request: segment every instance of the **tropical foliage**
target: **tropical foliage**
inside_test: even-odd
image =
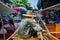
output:
[[[28,0],[9,0],[12,2],[8,5],[10,6],[17,7],[15,6],[22,7],[30,7],[30,3],[28,3]]]

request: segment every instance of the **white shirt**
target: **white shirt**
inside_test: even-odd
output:
[[[4,34],[8,32],[7,31],[6,29],[1,29],[0,32],[0,34]]]

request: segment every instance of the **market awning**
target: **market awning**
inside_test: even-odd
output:
[[[5,14],[13,12],[13,10],[11,9],[6,5],[0,1],[0,14],[5,15]]]
[[[60,3],[55,5],[54,5],[50,7],[43,9],[43,11],[50,10],[60,10]]]

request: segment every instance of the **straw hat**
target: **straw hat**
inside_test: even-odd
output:
[[[27,13],[29,15],[33,15],[33,14],[32,10],[28,10]]]
[[[33,17],[34,17],[32,10],[28,10],[26,14],[23,14],[23,16],[32,18]]]

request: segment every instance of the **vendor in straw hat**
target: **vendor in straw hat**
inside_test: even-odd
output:
[[[33,18],[34,16],[32,10],[28,10],[26,14],[23,14],[23,17],[29,18]]]
[[[18,32],[20,38],[25,38],[26,39],[30,38],[31,36],[34,36],[32,35],[31,30],[32,29],[36,31],[41,31],[41,32],[44,32],[46,30],[42,29],[38,24],[36,24],[36,21],[29,18],[28,17],[31,17],[32,18],[32,12],[29,10],[27,13],[27,14],[23,14],[23,15],[25,18],[22,19],[21,22],[19,23],[19,27],[17,29],[14,34]],[[31,15],[30,12],[31,12]],[[34,31],[33,32],[34,33]],[[27,17],[27,18],[26,17]]]

